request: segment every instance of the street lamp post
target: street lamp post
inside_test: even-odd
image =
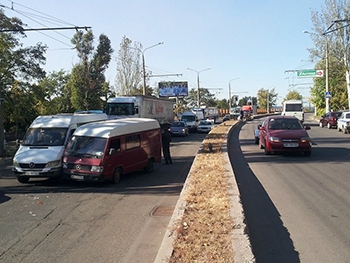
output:
[[[330,111],[329,100],[329,69],[328,46],[328,41],[326,36],[325,33],[321,35],[325,38],[326,45],[325,43],[325,54],[326,70],[325,75],[326,81],[325,85],[326,93],[325,99],[326,105],[326,113]],[[311,32],[304,30],[303,33],[313,35],[320,36],[317,34],[311,33]]]
[[[149,49],[155,47],[164,43],[165,42],[160,42],[156,44],[146,48],[142,51],[140,50],[142,54],[142,61],[143,77],[143,95],[146,95],[146,78],[145,63],[145,59],[144,52]]]
[[[231,109],[232,105],[231,89],[230,83],[235,80],[239,79],[239,77],[237,78],[231,79],[229,82],[229,109]]]
[[[199,71],[189,68],[186,69],[193,71],[197,73],[197,102],[198,100],[197,105],[199,109],[200,107],[200,88],[199,73],[207,70],[211,70],[211,68],[207,68]]]

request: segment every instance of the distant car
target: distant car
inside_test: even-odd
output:
[[[338,119],[337,122],[337,127],[338,131],[341,131],[346,134],[349,133],[350,127],[350,112],[348,111],[344,112],[342,112],[342,113]]]
[[[259,144],[259,140],[260,130],[261,124],[257,125],[257,127],[254,131],[254,138],[255,144]]]
[[[214,126],[212,122],[204,120],[201,120],[197,128],[197,132],[202,133],[200,132],[206,133],[210,132],[213,126]]]
[[[171,125],[169,130],[172,136],[185,136],[189,135],[189,129],[186,122],[182,121],[174,121]]]
[[[216,121],[212,118],[208,117],[204,120],[211,122],[213,125],[215,122]]]
[[[329,129],[333,128],[337,128],[337,121],[340,116],[341,116],[342,112],[341,111],[337,111],[335,112],[329,112],[322,116],[319,122],[319,126],[322,128],[326,126]]]
[[[299,152],[304,153],[305,156],[311,156],[311,140],[306,130],[310,130],[310,126],[304,126],[298,118],[291,116],[284,116],[276,115],[267,117],[260,128],[259,140],[260,148],[265,150],[265,154],[268,155],[272,153],[276,153]]]
[[[231,118],[230,114],[228,114],[223,117],[223,122],[226,121],[230,120]]]

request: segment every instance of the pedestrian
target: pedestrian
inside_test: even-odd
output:
[[[168,127],[166,127],[163,129],[162,136],[162,145],[163,155],[165,160],[165,164],[172,164],[172,161],[170,153],[170,149],[171,135]]]

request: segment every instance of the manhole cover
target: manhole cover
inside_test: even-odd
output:
[[[171,216],[173,213],[174,207],[164,206],[158,206],[154,208],[151,212],[151,216]]]

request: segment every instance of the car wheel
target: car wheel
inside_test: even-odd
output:
[[[324,127],[322,123],[323,122],[319,122],[319,125],[322,129]]]
[[[116,167],[118,168],[115,168],[115,170],[113,174],[112,183],[112,184],[116,184],[119,183],[120,180],[122,175],[122,171],[120,167]]]
[[[347,129],[343,127],[342,131],[343,131],[344,134],[347,134],[348,133]]]
[[[310,156],[311,155],[311,151],[305,151],[304,154],[306,156]]]
[[[260,141],[260,149],[264,149],[264,147]]]
[[[17,178],[18,182],[23,183],[28,183],[29,181],[29,177],[19,176],[17,176]]]
[[[153,166],[154,162],[153,159],[149,159],[148,162],[147,166],[144,168],[145,172],[147,173],[151,173],[153,170]]]
[[[257,137],[255,137],[255,144],[259,144],[259,138]]]
[[[329,129],[333,128],[332,127],[329,122],[327,125],[328,130]]]
[[[265,140],[265,145],[264,149],[265,155],[270,155],[271,153],[272,152],[268,151],[266,142]]]

